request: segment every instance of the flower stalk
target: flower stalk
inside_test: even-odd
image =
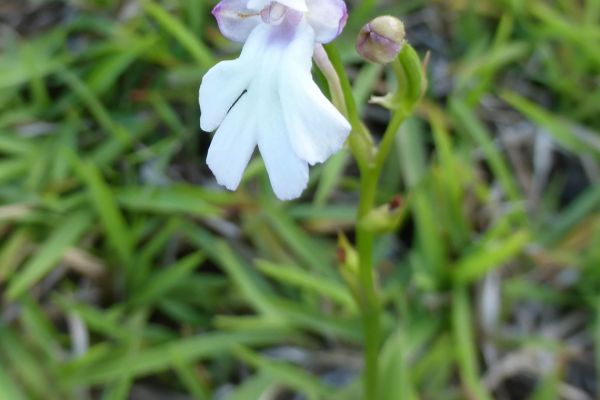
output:
[[[396,135],[405,119],[411,115],[425,90],[426,84],[421,63],[417,54],[411,46],[406,44],[391,64],[398,84],[397,92],[375,101],[392,110],[392,117],[379,145],[376,145],[371,134],[360,118],[352,93],[351,86],[338,53],[333,45],[327,45],[326,49],[339,79],[344,97],[347,116],[352,128],[349,138],[349,145],[359,167],[360,175],[360,196],[356,219],[356,252],[358,256],[358,264],[357,275],[354,280],[346,279],[351,285],[362,314],[362,319],[364,342],[364,364],[363,371],[364,400],[378,399],[379,353],[381,342],[381,305],[378,291],[373,251],[380,220],[372,220],[373,215],[381,212],[382,206],[377,207],[377,187],[383,167],[389,155]]]

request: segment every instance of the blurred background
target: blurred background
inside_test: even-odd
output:
[[[0,399],[225,399],[359,399],[362,358],[360,315],[341,277],[336,256],[338,232],[352,238],[358,191],[357,169],[347,149],[311,171],[310,187],[299,201],[281,203],[274,198],[260,158],[251,163],[241,188],[233,194],[218,186],[204,161],[211,135],[199,131],[197,92],[202,75],[219,60],[237,57],[240,46],[222,38],[210,13],[214,0],[0,0]],[[390,72],[381,66],[362,62],[353,48],[359,28],[375,15],[390,14],[403,18],[410,43],[424,56],[429,51],[429,90],[417,113],[402,128],[381,182],[378,201],[381,205],[399,194],[410,203],[406,221],[397,232],[379,237],[375,251],[385,318],[380,377],[388,399],[553,399],[582,400],[599,398],[600,347],[600,0],[545,0],[370,0],[347,2],[352,9],[348,26],[336,42],[353,81],[355,98],[367,123],[377,137],[384,131],[390,114],[367,100],[394,88]]]

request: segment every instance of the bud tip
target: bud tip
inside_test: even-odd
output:
[[[376,63],[385,64],[393,61],[400,51],[405,41],[405,27],[401,20],[392,16],[380,16],[367,23],[361,30],[358,36],[356,47],[359,54],[368,60]]]

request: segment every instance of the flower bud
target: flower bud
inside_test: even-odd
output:
[[[384,64],[392,62],[400,51],[405,41],[405,31],[404,24],[397,18],[390,16],[381,16],[374,19],[363,27],[360,32],[357,39],[356,48],[359,54],[368,60],[377,63]]]
[[[359,226],[366,230],[375,233],[384,233],[393,231],[399,228],[405,220],[407,215],[409,202],[404,200],[401,196],[395,196],[390,202],[379,207],[375,208],[362,217],[359,222]]]

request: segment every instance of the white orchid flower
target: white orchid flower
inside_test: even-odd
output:
[[[216,131],[208,152],[207,163],[219,183],[231,190],[236,190],[256,145],[263,157],[272,187],[277,197],[285,201],[299,197],[308,184],[308,166],[323,162],[342,147],[351,129],[349,123],[328,100],[312,80],[311,69],[315,43],[326,43],[338,36],[345,24],[347,17],[346,4],[341,0],[223,0],[212,10],[222,34],[233,41],[245,42],[240,57],[234,60],[220,62],[207,72],[201,83],[199,97],[201,111],[200,126],[205,131]]]

